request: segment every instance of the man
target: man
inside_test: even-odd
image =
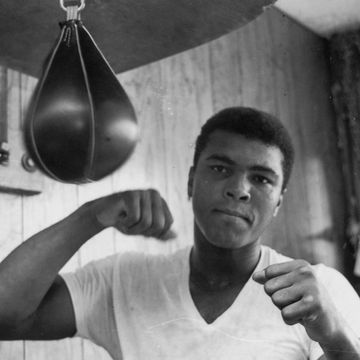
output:
[[[133,253],[116,255],[89,264],[74,274],[57,275],[60,268],[87,240],[105,228],[113,226],[128,235],[139,234],[165,239],[172,224],[171,212],[157,191],[129,191],[109,196],[87,203],[65,219],[27,240],[8,256],[0,265],[0,335],[2,339],[58,339],[76,335],[88,338],[107,349],[114,359],[262,359],[273,360],[360,359],[360,300],[345,278],[338,272],[322,265],[313,266],[302,260],[292,260],[259,243],[259,238],[278,211],[285,193],[293,162],[293,150],[288,134],[280,122],[267,114],[251,108],[228,108],[213,116],[204,126],[197,140],[193,165],[189,172],[188,195],[192,200],[194,215],[194,245],[167,257]]]

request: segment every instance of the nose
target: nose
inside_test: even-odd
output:
[[[224,196],[229,199],[235,200],[236,201],[249,202],[251,198],[251,186],[249,182],[246,178],[246,177],[242,175],[240,176],[234,177],[228,181],[224,190]]]

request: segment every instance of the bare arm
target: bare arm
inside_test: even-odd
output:
[[[87,206],[84,206],[66,218],[30,238],[14,250],[0,265],[0,338],[7,338],[11,333],[16,338],[16,329],[20,330],[21,324],[29,326],[34,317],[32,316],[39,307],[43,299],[47,300],[49,296],[45,297],[54,281],[58,272],[73,254],[90,238],[103,229],[88,213]],[[64,336],[70,336],[73,331],[74,324]],[[51,291],[59,291],[55,284]]]
[[[112,226],[129,235],[138,234],[160,238],[166,233],[172,222],[171,215],[165,202],[155,190],[133,191],[116,194],[87,203],[66,218],[35,235],[23,243],[7,256],[0,265],[0,339],[57,339],[72,336],[76,332],[74,315],[69,293],[63,280],[57,275],[59,271],[75,252],[88,240],[106,227]]]
[[[360,340],[352,330],[344,321],[341,328],[339,328],[337,333],[334,339],[331,343],[320,343],[320,345],[324,351],[324,355],[318,360],[360,360]]]
[[[0,336],[1,340],[17,340],[21,339],[34,340],[55,340],[73,336],[76,331],[74,311],[69,293],[63,279],[59,276],[56,276],[55,280],[35,311],[29,316],[23,320],[9,324],[0,324]]]

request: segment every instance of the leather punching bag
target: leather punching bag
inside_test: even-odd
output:
[[[44,70],[33,95],[24,127],[25,143],[30,155],[39,169],[49,176],[56,180],[69,183],[82,183],[99,180],[114,171],[125,162],[132,152],[137,142],[138,130],[135,113],[127,95],[89,33],[80,20],[73,19],[62,22],[60,35],[45,64]]]

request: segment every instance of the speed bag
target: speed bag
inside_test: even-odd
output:
[[[44,70],[31,99],[27,116],[24,125],[24,135],[26,148],[37,167],[47,175],[56,180],[76,184],[99,180],[111,173],[123,164],[134,150],[138,137],[138,128],[134,109],[126,93],[120,84],[111,68],[89,33],[80,20],[69,20],[60,24],[61,28],[60,36],[45,62]]]

